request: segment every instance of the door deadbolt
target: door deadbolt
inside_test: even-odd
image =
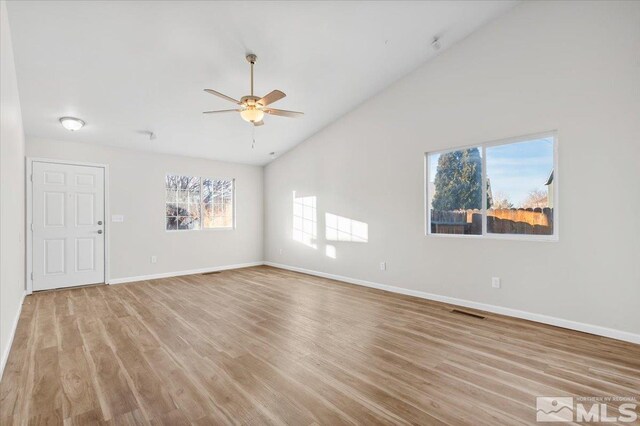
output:
[[[103,222],[102,221],[98,221],[97,223],[98,225],[102,225]]]

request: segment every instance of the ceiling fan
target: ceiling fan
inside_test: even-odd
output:
[[[285,93],[279,90],[274,90],[265,96],[261,98],[254,95],[253,68],[258,56],[250,54],[245,57],[250,64],[251,72],[251,94],[247,96],[243,96],[239,101],[214,90],[210,89],[204,89],[204,91],[232,102],[240,106],[239,108],[226,110],[208,111],[203,112],[204,114],[234,112],[239,112],[242,119],[253,124],[255,126],[260,126],[264,124],[263,119],[265,113],[271,115],[294,118],[304,114],[301,112],[291,111],[269,108],[267,106],[285,97]]]

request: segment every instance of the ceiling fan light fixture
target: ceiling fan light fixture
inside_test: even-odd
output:
[[[256,126],[260,126],[264,125],[263,119],[266,114],[284,117],[297,117],[303,115],[303,112],[290,111],[271,108],[270,105],[285,97],[285,93],[279,90],[274,90],[262,97],[254,96],[254,75],[253,70],[257,58],[254,54],[250,54],[245,57],[250,64],[250,94],[238,100],[211,89],[204,89],[205,92],[227,100],[239,106],[240,107],[235,109],[206,111],[202,113],[209,114],[239,112],[242,119]]]
[[[253,106],[248,106],[247,108],[243,109],[240,113],[241,116],[245,121],[253,123],[258,122],[262,120],[264,116],[264,111]]]
[[[85,124],[86,123],[82,120],[74,117],[62,117],[58,120],[64,128],[71,131],[75,131],[81,129]]]

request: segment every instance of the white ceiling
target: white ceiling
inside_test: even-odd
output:
[[[263,165],[271,160],[269,153],[288,150],[432,57],[431,41],[434,35],[441,36],[442,51],[515,4],[503,1],[365,2],[234,2],[138,1],[116,2],[80,1],[10,1],[8,5],[26,135]],[[256,147],[251,149],[253,127],[236,115],[202,115],[201,111],[233,108],[232,104],[202,91],[207,87],[237,98],[249,93],[249,67],[244,57],[249,51],[257,54],[255,83],[258,96],[278,88],[288,95],[272,107],[306,112],[298,119],[265,116],[265,126],[255,129]],[[57,118],[68,115],[80,117],[88,123],[80,132],[71,133],[61,128]],[[158,135],[153,141],[140,132],[150,130]]]

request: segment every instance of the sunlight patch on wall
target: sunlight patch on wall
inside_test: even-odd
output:
[[[330,258],[335,259],[336,259],[337,255],[336,251],[336,247],[332,245],[326,245],[325,250],[325,255]]]
[[[296,197],[295,191],[293,191],[293,229],[292,236],[293,240],[299,242],[312,248],[317,249],[317,219],[316,196]]]
[[[326,225],[325,234],[327,241],[359,242],[368,242],[368,224],[363,222],[358,221],[344,217],[329,213],[325,213],[325,223]]]

